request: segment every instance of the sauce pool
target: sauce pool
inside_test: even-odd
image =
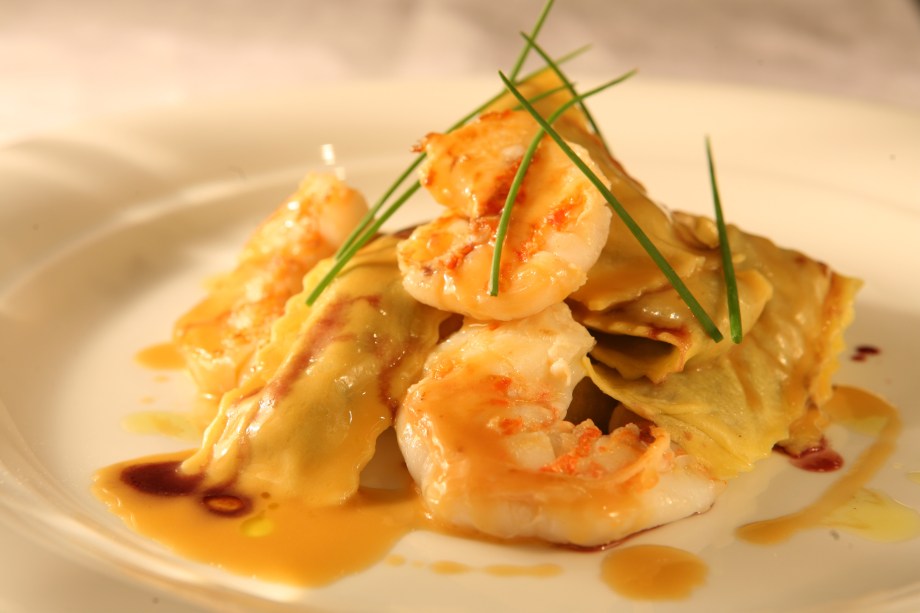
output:
[[[855,496],[885,463],[893,451],[901,428],[901,421],[896,409],[879,397],[858,388],[838,387],[824,409],[833,421],[865,428],[867,424],[876,424],[878,428],[877,438],[852,464],[848,472],[829,487],[816,501],[797,512],[777,518],[747,524],[737,529],[736,534],[741,540],[761,544],[770,544],[784,542],[798,532],[817,526],[833,512],[852,500]]]
[[[170,342],[164,342],[158,344],[152,345],[141,350],[134,356],[135,361],[144,367],[156,370],[180,370],[185,368],[186,364],[183,357],[174,343]]]
[[[914,509],[900,503],[884,493],[864,488],[857,491],[850,501],[832,512],[821,521],[821,525],[847,531],[878,542],[900,542],[920,536],[920,514]]]
[[[844,462],[843,458],[839,453],[828,447],[826,440],[822,439],[821,443],[798,454],[793,454],[788,452],[781,448],[778,448],[780,452],[789,456],[791,464],[800,469],[812,472],[832,472],[838,470],[842,467]]]
[[[231,572],[270,581],[309,586],[324,585],[369,567],[384,558],[399,539],[424,521],[424,515],[414,490],[362,490],[346,503],[336,507],[312,508],[297,501],[273,501],[270,497],[256,496],[246,501],[247,509],[239,514],[232,495],[195,492],[195,480],[177,476],[175,469],[189,453],[152,456],[145,460],[113,465],[98,472],[93,487],[94,493],[117,515],[135,530],[169,547],[183,557],[220,566]]]
[[[444,575],[478,572],[497,577],[555,577],[564,571],[556,564],[471,566],[457,561],[410,562],[389,552],[402,537],[415,530],[443,531],[427,518],[409,478],[401,489],[362,489],[344,505],[316,508],[294,500],[275,501],[267,493],[243,496],[231,491],[198,491],[198,480],[181,476],[176,469],[189,452],[124,462],[98,471],[93,492],[133,529],[173,549],[178,555],[224,568],[231,572],[264,580],[307,586],[325,585],[379,563],[426,569]],[[740,539],[762,544],[783,542],[798,531],[820,525],[840,527],[887,542],[920,536],[920,514],[863,487],[890,455],[902,424],[895,409],[872,394],[855,388],[839,387],[825,409],[832,420],[878,438],[816,502],[793,514],[740,527],[736,532]],[[601,580],[619,595],[635,600],[664,601],[685,599],[706,582],[708,567],[697,555],[662,545],[619,546],[603,556],[600,569]],[[824,447],[802,455],[807,463],[834,468],[837,460]]]
[[[602,561],[601,574],[603,581],[616,592],[628,598],[639,600],[653,600],[660,601],[685,599],[696,589],[705,583],[709,568],[700,558],[689,552],[671,547],[655,545],[640,545],[638,546],[626,546],[612,550]]]

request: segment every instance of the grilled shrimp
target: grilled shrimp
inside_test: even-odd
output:
[[[585,282],[588,269],[596,262],[606,241],[611,213],[599,192],[565,154],[548,137],[544,136],[516,198],[502,255],[498,296],[489,295],[490,275],[497,227],[510,187],[526,149],[538,129],[536,122],[523,111],[505,111],[485,114],[476,121],[452,133],[427,135],[422,144],[428,157],[421,171],[421,182],[447,211],[430,223],[420,226],[399,246],[399,262],[406,290],[423,304],[485,320],[509,320],[528,316],[564,299]],[[571,145],[587,165],[601,175],[583,148]]]
[[[330,256],[368,209],[363,197],[330,174],[309,173],[304,179],[295,193],[261,224],[245,245],[234,270],[215,279],[204,299],[179,318],[174,327],[173,337],[199,390],[217,397],[238,384],[260,342],[267,339],[273,322],[283,313],[286,300],[303,289],[303,276],[321,259]]]
[[[589,547],[606,544],[643,529],[656,526],[708,509],[722,486],[691,457],[672,445],[667,432],[651,424],[627,423],[605,435],[590,419],[577,424],[564,421],[574,386],[585,375],[584,359],[593,342],[587,331],[573,320],[567,306],[559,303],[535,315],[510,322],[467,322],[428,356],[422,378],[410,388],[395,422],[400,448],[430,513],[439,520],[501,538],[534,538]]]

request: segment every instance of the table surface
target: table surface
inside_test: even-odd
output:
[[[77,122],[118,113],[141,111],[205,97],[225,96],[267,89],[315,87],[344,81],[490,75],[512,63],[522,44],[516,32],[530,29],[543,0],[201,0],[186,2],[170,0],[0,0],[0,147]],[[545,47],[561,53],[590,42],[593,47],[575,67],[582,73],[609,77],[637,67],[643,75],[664,79],[725,82],[804,91],[920,110],[920,0],[706,0],[692,3],[685,0],[559,0],[540,38]],[[124,584],[49,554],[7,527],[0,526],[0,551],[17,553],[15,561],[0,553],[0,611],[51,612],[67,593],[82,595],[69,611],[197,611],[165,595]]]

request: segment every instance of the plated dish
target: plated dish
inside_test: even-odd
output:
[[[126,120],[62,135],[44,158],[23,147],[3,159],[10,172],[31,169],[35,178],[12,184],[24,205],[11,220],[22,225],[27,207],[36,240],[26,241],[10,230],[10,271],[3,295],[9,339],[30,338],[32,348],[16,363],[10,346],[2,396],[25,445],[5,448],[4,461],[22,475],[37,466],[38,500],[25,488],[11,505],[27,511],[35,502],[44,511],[25,521],[41,532],[53,510],[82,520],[62,527],[82,553],[116,559],[139,573],[205,599],[216,590],[243,603],[295,600],[321,607],[360,608],[381,601],[353,599],[355,585],[372,588],[404,580],[424,588],[392,599],[392,606],[424,606],[433,597],[463,609],[472,586],[481,602],[501,602],[511,590],[550,608],[563,605],[563,591],[605,606],[619,597],[597,580],[597,560],[576,552],[511,550],[434,534],[411,534],[392,551],[406,562],[402,566],[384,564],[321,590],[301,590],[240,581],[221,572],[182,561],[130,534],[101,512],[84,489],[88,475],[104,464],[164,450],[164,439],[138,437],[120,430],[120,418],[146,410],[186,408],[191,389],[182,378],[146,371],[130,361],[136,350],[164,339],[175,315],[161,306],[192,302],[205,275],[222,270],[253,226],[290,188],[324,143],[333,142],[351,181],[373,194],[404,164],[405,133],[423,134],[444,118],[410,116],[370,141],[342,106],[351,95],[371,95],[394,118],[408,96],[421,96],[427,88],[408,84],[397,96],[384,87],[346,88],[328,94],[322,125],[307,122],[295,112],[304,99],[261,99],[185,109],[139,121]],[[710,208],[700,136],[708,132],[719,145],[722,188],[733,222],[792,245],[813,244],[808,251],[867,281],[858,306],[850,344],[879,346],[881,354],[854,362],[846,352],[837,381],[873,389],[903,407],[913,392],[907,370],[912,350],[886,312],[915,321],[916,290],[900,283],[913,261],[893,266],[918,220],[907,194],[912,178],[897,171],[918,155],[910,142],[890,138],[918,124],[912,116],[803,98],[727,89],[635,82],[592,104],[598,117],[652,117],[644,127],[620,126],[613,147],[659,201],[704,213]],[[634,542],[664,543],[691,551],[706,561],[710,574],[705,585],[676,607],[702,610],[715,602],[753,609],[885,597],[886,590],[912,590],[904,561],[916,554],[916,541],[884,545],[829,528],[812,531],[771,550],[733,541],[733,527],[800,507],[824,476],[804,474],[774,456],[764,467],[734,483],[709,513],[639,536]],[[857,586],[809,580],[788,568],[789,558],[807,569],[836,545],[859,554],[828,571],[851,572],[869,559],[885,558],[886,577]],[[920,463],[903,445],[872,484],[910,507],[918,507],[910,476]],[[815,238],[815,226],[831,217],[844,228],[880,227],[886,229],[886,259],[867,259],[852,249],[852,231]],[[751,604],[751,587],[737,568],[746,562],[772,573],[785,569],[786,594],[764,589]],[[482,570],[499,556],[507,566],[561,565],[560,576],[500,578]],[[871,125],[874,141],[859,129],[860,149],[828,152],[830,134],[841,139],[840,125]],[[257,118],[268,111],[304,137],[268,133]],[[842,428],[836,448],[852,457],[867,440]],[[97,216],[82,227],[72,208],[50,216],[63,197]],[[236,150],[213,116],[215,107],[238,128]],[[790,135],[778,143],[765,117],[781,118]],[[469,570],[456,576],[437,572],[437,562],[453,562]],[[85,173],[73,173],[69,151],[79,151]],[[902,440],[916,435],[916,424],[906,412]],[[678,111],[664,101],[674,94],[686,101]],[[193,124],[202,138],[179,138]],[[84,398],[99,398],[99,387],[106,388],[105,399],[86,405]],[[62,383],[52,390],[41,384],[49,376]],[[495,84],[476,83],[486,97]],[[312,151],[304,157],[302,142],[310,142]],[[452,84],[457,92],[471,84]]]

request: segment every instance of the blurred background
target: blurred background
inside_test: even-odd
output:
[[[509,67],[521,45],[517,32],[530,29],[541,9],[542,0],[0,0],[0,144],[90,117],[179,103],[192,98],[231,95],[235,92],[328,84],[351,79],[382,79],[480,75]],[[570,70],[609,77],[637,66],[646,77],[730,82],[816,92],[920,109],[920,0],[604,0],[558,0],[540,41],[553,53],[563,53],[589,42],[593,47]]]
[[[497,68],[509,68],[522,45],[517,32],[531,29],[544,0],[0,0],[0,146],[73,123],[118,113],[143,111],[205,97],[225,97],[244,92],[327,86],[350,80],[393,80],[494,75]],[[561,54],[590,42],[592,50],[572,65],[572,71],[607,78],[637,66],[644,77],[689,81],[718,81],[757,87],[778,88],[920,110],[920,0],[559,0],[539,40],[551,53]],[[0,611],[51,611],[49,603],[72,599],[74,611],[195,611],[164,594],[129,586],[45,553],[5,526],[0,528],[0,556],[4,557],[0,579]]]

